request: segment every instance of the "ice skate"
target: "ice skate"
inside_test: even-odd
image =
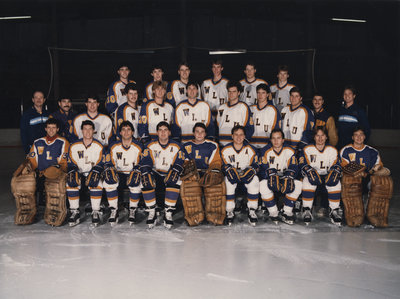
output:
[[[119,209],[111,208],[111,211],[110,216],[108,220],[108,222],[109,222],[111,226],[115,226],[118,222],[119,213],[118,210]]]
[[[306,207],[307,208],[303,208],[303,212],[302,216],[303,218],[303,222],[307,225],[309,225],[311,223],[312,219],[312,213],[310,208]]]
[[[332,223],[336,225],[341,226],[342,222],[342,210],[339,208],[335,208],[337,209],[330,209],[330,212],[329,216],[331,220]]]
[[[294,223],[294,218],[293,214],[291,215],[287,214],[286,212],[282,211],[281,218],[282,222],[287,223],[285,224],[293,225]]]
[[[172,219],[173,213],[173,208],[167,208],[165,209],[164,218],[164,225],[167,229],[171,229],[173,225],[173,217]]]
[[[226,221],[226,222],[228,226],[232,226],[233,220],[235,215],[233,211],[229,211],[231,212],[227,212]]]
[[[100,211],[97,210],[93,210],[92,213],[92,225],[96,227],[100,224]]]
[[[136,215],[137,209],[132,207],[130,208],[129,209],[129,215],[128,220],[130,225],[136,224]]]
[[[248,216],[248,220],[251,225],[251,226],[255,227],[258,221],[258,219],[254,209],[249,209]]]
[[[68,220],[69,226],[72,227],[80,223],[80,213],[78,209],[71,209],[70,212],[71,214]]]
[[[145,210],[148,212],[148,217],[146,223],[147,224],[149,229],[152,229],[156,224],[156,219],[157,219],[155,207]]]
[[[293,213],[300,213],[301,211],[302,204],[302,200],[300,198],[296,200],[293,208]]]

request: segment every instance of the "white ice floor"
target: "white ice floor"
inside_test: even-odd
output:
[[[392,169],[395,182],[395,191],[390,212],[389,228],[378,229],[365,225],[360,228],[336,227],[324,219],[316,219],[308,228],[303,224],[288,225],[284,224],[275,225],[262,219],[255,228],[249,226],[244,215],[232,227],[203,225],[193,229],[184,224],[182,212],[175,215],[175,227],[168,232],[161,224],[152,230],[146,230],[145,220],[132,227],[125,221],[113,228],[105,224],[93,229],[88,220],[73,228],[66,226],[55,228],[50,227],[41,220],[33,225],[21,227],[13,224],[15,205],[9,186],[11,175],[23,157],[22,152],[15,148],[0,148],[0,154],[5,158],[0,164],[0,298],[191,298],[400,298],[400,206],[399,201],[400,165],[395,164],[396,149],[382,149],[384,163]]]

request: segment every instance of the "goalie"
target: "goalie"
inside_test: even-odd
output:
[[[39,175],[38,181],[44,178],[44,182],[46,198],[46,205],[44,219],[47,224],[54,226],[59,226],[64,222],[66,215],[66,200],[65,189],[67,162],[66,158],[69,145],[67,140],[57,135],[59,128],[57,120],[51,118],[46,121],[45,126],[46,136],[35,140],[29,153],[27,159],[15,172],[11,182],[12,191],[15,197],[17,208],[15,216],[15,224],[29,224],[33,222],[36,212],[36,176],[35,169]]]
[[[226,202],[225,195],[225,187],[224,178],[221,169],[222,163],[218,144],[212,141],[205,139],[206,135],[206,127],[203,123],[197,122],[193,128],[194,139],[184,144],[187,155],[190,160],[185,162],[184,167],[184,171],[181,177],[182,183],[180,192],[185,212],[185,218],[190,226],[199,225],[206,216],[207,221],[216,225],[223,224],[225,217],[225,206]],[[204,190],[205,208],[203,208],[202,199],[203,189]]]
[[[384,167],[378,151],[370,146],[364,144],[366,136],[363,128],[359,127],[354,129],[352,137],[353,143],[346,146],[340,151],[344,175],[342,181],[342,198],[344,204],[346,221],[349,226],[359,226],[363,223],[365,214],[364,204],[362,198],[364,180],[364,187],[369,180],[370,189],[368,193],[369,197],[366,210],[367,218],[371,224],[377,227],[388,227],[388,221],[389,201],[392,196],[393,190],[393,181],[390,175],[390,170]]]

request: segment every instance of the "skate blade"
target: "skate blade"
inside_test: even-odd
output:
[[[280,224],[279,223],[279,221],[271,221],[276,225]]]
[[[118,222],[110,222],[110,225],[111,227],[115,227],[117,223]]]
[[[256,222],[251,222],[249,219],[249,224],[253,227],[257,226],[256,225]]]
[[[129,221],[129,225],[132,226],[136,224],[136,222],[134,221]]]
[[[306,226],[309,226],[310,222],[304,222]]]

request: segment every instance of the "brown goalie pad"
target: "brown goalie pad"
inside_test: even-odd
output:
[[[202,190],[198,180],[190,180],[186,179],[188,180],[183,181],[180,189],[180,193],[183,205],[184,206],[185,218],[190,226],[195,226],[200,224],[204,219],[204,212],[201,198],[202,196]]]
[[[367,217],[371,224],[377,227],[388,227],[388,222],[389,202],[393,192],[393,181],[390,176],[372,175],[370,179],[371,181],[371,189],[369,193],[369,198],[367,210]]]
[[[342,199],[344,206],[345,215],[346,221],[348,226],[352,227],[359,226],[363,223],[364,217],[364,207],[362,197],[362,176],[355,177],[351,175],[344,174],[342,180]]]
[[[15,199],[16,203],[17,210],[15,214],[14,221],[16,225],[22,225],[31,224],[34,220],[36,213],[36,195],[35,197],[36,185],[35,172],[33,171],[30,162],[26,161],[20,165],[18,169],[15,171],[11,181],[11,189]]]
[[[205,205],[207,221],[216,225],[220,225],[223,224],[226,214],[226,189],[225,182],[204,188],[205,197],[206,205]]]
[[[66,202],[66,174],[62,171],[57,178],[46,178],[45,183],[46,201],[46,205],[44,217],[44,222],[52,226],[60,226],[64,221],[67,213]]]

